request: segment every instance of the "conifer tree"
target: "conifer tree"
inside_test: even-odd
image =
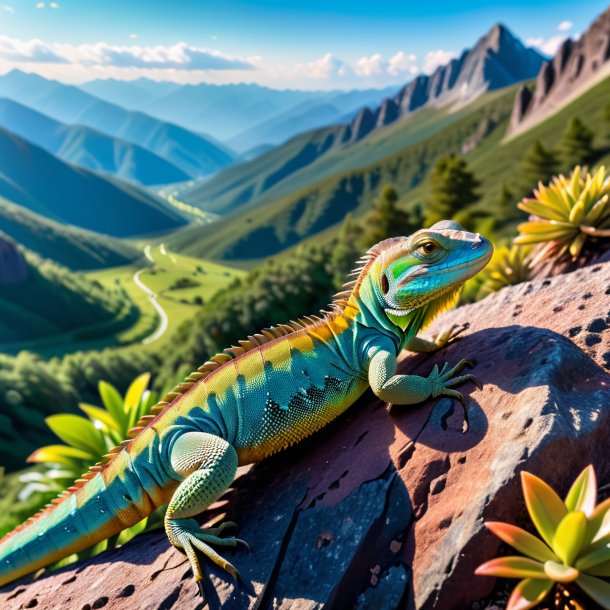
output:
[[[382,188],[380,194],[373,204],[373,209],[364,217],[361,245],[365,249],[387,238],[402,235],[409,235],[412,231],[412,227],[409,216],[405,211],[397,207],[398,195],[393,185],[389,184]]]
[[[558,147],[563,171],[570,172],[577,165],[585,165],[590,163],[594,157],[593,143],[594,133],[577,117],[573,117],[569,122],[560,140]]]
[[[520,173],[520,178],[518,181],[520,195],[527,197],[531,195],[533,190],[537,187],[538,182],[548,183],[553,175],[557,174],[559,170],[559,163],[557,157],[553,151],[545,148],[538,139],[533,145],[523,160]]]
[[[431,195],[425,213],[425,225],[430,226],[438,221],[451,219],[458,213],[477,201],[480,197],[476,191],[479,183],[467,166],[466,160],[455,155],[450,155],[438,158],[433,168],[431,176]]]

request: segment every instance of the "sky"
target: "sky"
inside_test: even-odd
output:
[[[500,2],[440,0],[434,2],[403,0],[310,0],[306,1],[274,0],[247,1],[211,0],[0,0],[0,74],[15,68],[65,82],[78,83],[99,78],[135,79],[141,77],[184,83],[255,83],[276,88],[323,89],[345,89],[399,85],[421,72],[428,73],[472,45],[497,22],[502,22],[525,43],[551,55],[567,36],[577,37],[608,4],[597,0],[535,0],[517,0]]]

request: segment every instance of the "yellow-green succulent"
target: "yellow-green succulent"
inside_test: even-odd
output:
[[[496,249],[489,265],[481,274],[481,283],[477,293],[477,300],[499,290],[504,287],[518,284],[527,281],[531,278],[530,253],[531,248],[513,245],[509,248],[505,246]]]
[[[590,173],[577,166],[569,177],[562,175],[554,177],[548,187],[539,182],[538,188],[534,190],[534,197],[522,200],[517,206],[531,215],[530,220],[519,225],[519,234],[514,243],[522,245],[529,244],[545,244],[537,253],[534,263],[549,257],[560,257],[569,252],[573,260],[579,256],[586,242],[592,238],[610,238],[610,176],[604,167],[600,167],[595,173]]]
[[[516,526],[505,523],[487,522],[486,527],[502,540],[524,555],[496,558],[477,567],[476,574],[521,579],[510,596],[506,610],[528,610],[540,604],[556,586],[564,586],[569,583],[577,586],[590,598],[603,608],[610,609],[610,540],[610,498],[597,505],[596,479],[593,467],[589,466],[576,478],[564,501],[542,480],[526,471],[522,473],[521,481],[527,509],[540,538]]]

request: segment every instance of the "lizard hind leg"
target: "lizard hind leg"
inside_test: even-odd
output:
[[[168,506],[165,518],[165,527],[170,543],[187,555],[199,590],[203,592],[202,581],[204,575],[198,553],[228,572],[237,580],[239,576],[235,567],[221,556],[212,546],[234,548],[242,541],[232,537],[222,537],[223,531],[234,524],[226,523],[217,528],[201,529],[198,523],[193,517],[202,512],[211,504],[217,500],[233,481],[237,469],[238,459],[235,449],[221,437],[201,432],[188,432],[178,438],[172,447],[170,456],[172,467],[177,474],[185,477],[174,493]]]

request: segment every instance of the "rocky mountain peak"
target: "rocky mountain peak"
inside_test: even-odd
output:
[[[535,50],[527,47],[503,24],[497,23],[483,36],[477,42],[472,49],[463,51],[461,55],[438,67],[429,75],[421,74],[408,83],[392,98],[385,99],[376,109],[364,108],[345,130],[350,135],[343,140],[350,143],[358,141],[375,129],[385,126],[422,108],[431,105],[462,104],[470,102],[483,93],[511,85],[535,77],[545,59]]]
[[[517,96],[508,134],[512,136],[522,132],[540,122],[570,102],[593,85],[610,75],[610,6],[597,18],[578,40],[567,39],[559,48],[551,60],[541,66],[534,88],[525,107],[523,94]]]

